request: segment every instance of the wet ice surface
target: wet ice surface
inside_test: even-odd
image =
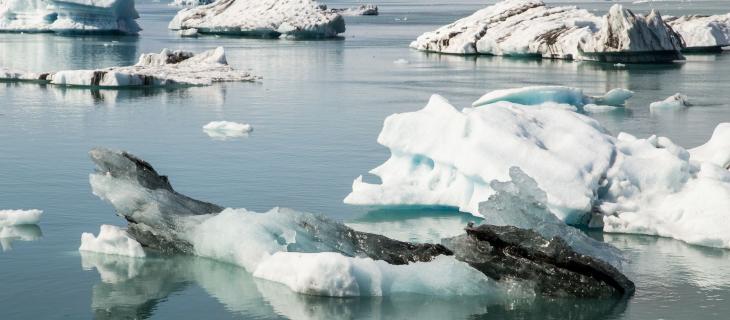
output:
[[[206,317],[213,318],[332,318],[333,314],[354,318],[403,318],[415,315],[423,319],[466,318],[472,315],[500,318],[535,317],[561,319],[579,309],[586,319],[687,318],[723,319],[730,310],[729,251],[690,246],[677,241],[645,236],[603,235],[603,239],[627,252],[627,274],[636,281],[637,295],[625,304],[608,301],[510,301],[487,306],[481,299],[455,299],[411,296],[359,299],[326,299],[295,294],[283,286],[255,279],[234,266],[193,258],[151,260],[138,269],[122,258],[97,260],[96,265],[107,265],[103,275],[77,252],[81,232],[97,232],[100,224],[123,225],[111,208],[90,194],[88,150],[98,145],[132,150],[171,177],[182,193],[226,205],[236,205],[263,212],[276,205],[323,213],[353,226],[411,241],[454,235],[472,216],[431,208],[360,208],[342,204],[354,177],[382,163],[389,151],[375,142],[385,117],[393,113],[419,110],[433,92],[447,96],[454,105],[467,106],[487,91],[533,85],[563,85],[583,88],[585,94],[599,95],[619,86],[636,92],[625,108],[591,115],[615,134],[624,131],[643,138],[656,132],[687,148],[705,143],[718,122],[730,121],[730,94],[723,85],[730,68],[730,55],[688,55],[688,62],[671,66],[623,66],[483,57],[479,59],[421,54],[406,48],[417,35],[470,14],[485,3],[470,0],[448,5],[438,3],[379,1],[380,17],[348,17],[345,41],[273,41],[206,36],[185,40],[165,28],[177,9],[164,3],[138,2],[143,30],[140,38],[0,34],[0,61],[2,66],[31,71],[90,68],[134,64],[141,53],[171,48],[196,52],[224,45],[229,63],[263,76],[262,83],[234,83],[176,90],[99,91],[41,87],[36,84],[0,84],[0,203],[2,208],[37,208],[45,211],[39,227],[17,231],[18,236],[0,240],[13,248],[0,253],[0,281],[7,290],[0,292],[3,320],[54,317],[91,318],[109,310],[132,312],[142,318]],[[200,128],[216,119],[244,121],[257,127],[249,138],[213,142]],[[655,5],[665,14],[715,14],[727,8],[724,1],[664,3],[630,5],[644,11]],[[651,113],[648,105],[680,92],[691,98],[694,107]],[[605,13],[608,3],[578,5]],[[353,7],[356,1],[326,3],[332,7]],[[401,58],[410,64],[393,64]]]

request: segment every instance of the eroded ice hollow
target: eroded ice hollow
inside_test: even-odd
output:
[[[517,56],[536,56],[546,58],[628,63],[660,63],[683,59],[682,53],[683,45],[681,36],[667,26],[658,12],[654,11],[645,16],[633,12],[617,4],[611,7],[606,16],[598,17],[586,10],[572,6],[552,7],[545,5],[542,0],[505,0],[480,10],[469,16],[430,32],[424,33],[409,45],[412,48],[424,51],[454,54],[479,54]]]
[[[245,71],[236,70],[228,65],[223,46],[196,54],[187,51],[163,49],[159,54],[154,53],[142,54],[136,64],[132,66],[114,67],[92,70],[66,70],[54,72],[40,73],[25,72],[0,69],[0,80],[11,81],[29,81],[64,86],[111,88],[182,86],[201,86],[210,85],[215,82],[250,81],[261,79]]]
[[[539,188],[546,192],[545,206],[561,220],[569,224],[599,228],[605,231],[665,236],[695,244],[730,249],[730,225],[724,222],[730,220],[730,122],[718,125],[709,141],[702,146],[687,150],[664,137],[652,136],[642,139],[626,133],[612,135],[595,120],[564,107],[556,107],[555,99],[565,104],[573,100],[583,101],[582,94],[566,95],[576,89],[548,90],[562,95],[546,94],[545,86],[491,92],[475,103],[476,107],[459,110],[442,97],[434,95],[425,107],[417,111],[393,114],[387,118],[377,141],[390,150],[391,158],[369,172],[381,178],[381,183],[368,183],[357,177],[344,203],[363,205],[394,206],[412,205],[451,206],[479,217],[487,215],[480,205],[494,194],[493,180],[510,181],[509,169],[515,166],[535,180]]]
[[[515,167],[511,172],[518,182],[504,184],[503,192],[492,198],[497,203],[517,198],[529,208],[514,214],[515,222],[527,227],[536,221],[543,221],[541,228],[530,230],[509,225],[510,220],[504,220],[502,225],[465,226],[466,233],[435,244],[403,242],[380,235],[357,231],[324,216],[280,208],[264,213],[228,208],[190,198],[174,191],[167,177],[159,175],[150,164],[128,153],[103,149],[93,149],[90,154],[97,171],[89,176],[94,194],[111,203],[129,225],[121,237],[117,230],[101,230],[105,235],[95,239],[90,235],[83,236],[88,245],[83,247],[94,251],[139,256],[136,245],[130,245],[129,238],[145,249],[166,253],[193,254],[241,266],[256,277],[280,283],[299,293],[329,296],[377,296],[411,293],[441,296],[479,295],[494,299],[540,295],[564,297],[628,297],[634,292],[634,284],[620,272],[622,257],[617,249],[570,230],[538,202],[546,195],[536,188],[536,183]],[[103,246],[96,244],[105,238]]]
[[[305,38],[329,38],[336,37],[341,33],[345,32],[345,20],[339,13],[329,10],[323,5],[311,0],[219,0],[210,4],[189,8],[181,9],[169,24],[170,29],[189,32],[195,31],[202,34],[224,34],[244,36],[273,38],[280,37],[300,39]]]
[[[68,33],[104,33],[137,34],[141,29],[135,20],[140,18],[135,8],[134,0],[103,0],[97,1],[83,0],[0,0],[0,31],[11,32],[45,32]]]

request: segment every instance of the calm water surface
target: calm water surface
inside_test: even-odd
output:
[[[364,230],[372,230],[406,240],[433,241],[458,232],[470,217],[445,209],[373,209],[342,204],[354,178],[386,160],[389,151],[375,143],[384,118],[392,113],[416,110],[424,106],[430,95],[437,92],[463,108],[488,90],[538,84],[578,86],[595,95],[620,86],[637,92],[625,110],[592,115],[614,133],[623,131],[643,137],[657,133],[689,148],[705,142],[717,123],[730,121],[730,54],[688,56],[688,61],[674,65],[617,67],[601,64],[486,57],[463,57],[426,54],[409,50],[407,44],[421,33],[482,8],[482,1],[464,0],[446,4],[433,1],[380,1],[381,17],[349,17],[345,40],[298,41],[205,37],[184,40],[165,28],[176,10],[163,3],[138,2],[143,32],[140,37],[69,37],[39,34],[0,34],[0,66],[35,71],[134,64],[139,54],[168,48],[198,51],[225,45],[230,65],[264,76],[260,83],[232,83],[189,89],[98,91],[60,88],[30,84],[0,83],[0,208],[37,208],[46,211],[40,226],[18,228],[28,241],[0,239],[0,319],[177,318],[194,319],[263,318],[461,319],[465,318],[604,319],[725,319],[730,312],[730,251],[691,246],[669,239],[622,235],[594,235],[625,250],[631,261],[627,271],[637,285],[637,295],[629,301],[531,300],[497,301],[485,298],[452,298],[413,296],[347,299],[318,298],[296,294],[279,285],[253,278],[240,268],[194,257],[131,259],[77,253],[81,232],[98,232],[100,223],[123,225],[110,206],[91,195],[87,175],[94,169],[86,154],[94,145],[125,149],[151,162],[161,173],[169,175],[179,192],[220,204],[262,211],[277,205],[326,214]],[[628,5],[645,10],[654,5],[667,14],[730,12],[727,1],[694,1]],[[249,137],[224,141],[210,140],[200,128],[213,119],[252,123],[255,130]],[[697,106],[678,112],[650,113],[648,104],[678,92],[688,95]],[[605,12],[611,2],[579,3],[588,9]],[[355,5],[341,2],[328,2],[333,7]],[[409,60],[409,64],[394,64],[397,59]]]

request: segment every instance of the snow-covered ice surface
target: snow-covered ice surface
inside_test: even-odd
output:
[[[99,1],[85,0],[4,0],[0,2],[0,31],[21,32],[89,33],[110,33],[137,34],[141,29],[135,20],[139,17],[134,5],[134,0],[103,0]]]
[[[382,179],[380,184],[365,183],[360,176],[353,183],[352,192],[344,199],[346,203],[364,205],[447,205],[480,216],[479,205],[495,192],[491,180],[508,181],[510,167],[518,167],[537,182],[538,187],[547,193],[545,206],[561,220],[569,224],[590,226],[612,232],[626,232],[666,236],[695,244],[730,248],[730,226],[717,221],[726,221],[730,212],[730,173],[728,169],[728,124],[719,125],[710,141],[702,147],[688,151],[663,137],[652,136],[643,140],[622,132],[615,138],[596,121],[572,111],[538,105],[528,106],[502,101],[459,111],[440,96],[434,95],[426,107],[418,111],[391,115],[386,120],[377,141],[391,150],[390,159],[370,172]]]
[[[40,210],[34,209],[29,210],[0,210],[0,227],[39,224],[41,216],[43,212]]]
[[[671,96],[661,101],[657,101],[650,104],[650,109],[675,109],[687,107],[693,105],[688,101],[688,97],[682,94],[678,93]]]
[[[210,4],[191,8],[181,9],[169,24],[169,28],[174,30],[189,29],[197,29],[199,33],[220,34],[226,34],[262,37],[321,38],[335,37],[339,34],[345,32],[345,21],[340,14],[329,11],[323,6],[314,1],[308,0],[219,0]]]
[[[173,51],[164,48],[159,54],[151,53],[141,55],[137,63],[133,66],[115,67],[93,70],[67,70],[48,73],[27,73],[12,71],[0,71],[0,79],[23,81],[33,80],[63,86],[112,87],[196,86],[210,85],[214,82],[243,81],[254,81],[259,78],[247,72],[236,70],[229,66],[226,59],[225,52],[222,46],[214,49],[195,54],[191,52],[177,50]]]
[[[212,121],[207,124],[203,127],[203,131],[210,137],[214,139],[219,139],[223,140],[231,138],[242,137],[248,135],[252,130],[253,132],[253,127],[249,124],[239,123],[227,121]]]
[[[545,5],[542,0],[505,0],[480,10],[469,16],[431,32],[424,33],[409,45],[413,48],[424,51],[458,54],[479,54],[525,56],[536,56],[573,60],[594,60],[612,62],[663,62],[681,59],[681,42],[679,36],[666,26],[658,13],[653,11],[646,16],[636,14],[618,4],[612,7],[607,15],[601,18],[585,10],[571,6],[559,7],[550,7]]]
[[[698,15],[689,15],[677,17],[668,17],[664,20],[678,33],[682,36],[687,50],[719,49],[725,46],[730,46],[730,12],[729,14],[708,16]]]
[[[78,251],[95,252],[105,254],[134,257],[145,257],[146,255],[140,243],[130,237],[125,230],[115,226],[109,225],[101,225],[99,233],[96,237],[91,233],[83,233],[81,237],[81,244]]]

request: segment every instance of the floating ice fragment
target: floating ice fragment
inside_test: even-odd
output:
[[[25,225],[29,225],[38,224],[43,211],[35,209],[29,210],[0,210],[0,227],[9,226]]]
[[[81,237],[81,244],[78,251],[85,251],[105,254],[135,257],[145,257],[146,255],[139,242],[129,236],[126,231],[118,227],[110,225],[101,225],[99,233],[97,237],[90,233],[83,233]]]
[[[675,109],[692,106],[692,104],[688,102],[688,97],[682,94],[678,93],[672,96],[671,96],[664,100],[651,103],[650,105],[650,109]]]
[[[240,123],[225,121],[214,121],[207,124],[203,127],[203,130],[209,137],[217,139],[223,139],[241,137],[248,135],[252,130],[253,132],[253,127],[249,124]]]
[[[529,86],[520,88],[497,90],[491,91],[472,103],[472,107],[478,107],[500,101],[505,101],[525,105],[537,105],[549,102],[572,105],[573,106],[582,107],[587,104],[600,104],[614,106],[623,106],[626,100],[633,96],[633,92],[628,90],[617,88],[612,90],[601,96],[588,96],[583,94],[583,90],[579,88],[560,86]]]

